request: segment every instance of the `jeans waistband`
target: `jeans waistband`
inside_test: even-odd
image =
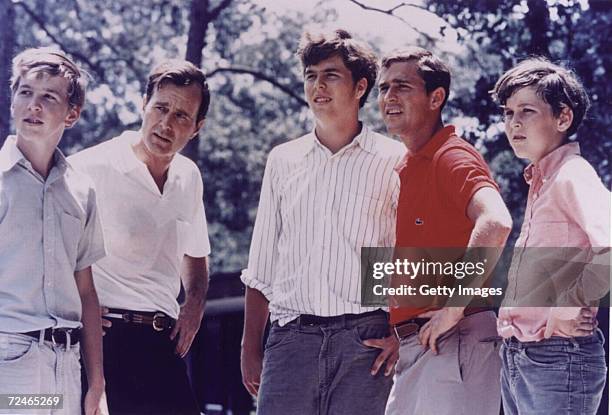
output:
[[[555,336],[538,341],[522,342],[515,337],[507,338],[503,340],[505,347],[520,350],[531,347],[558,346],[577,346],[585,344],[597,343],[599,342],[603,344],[605,339],[603,333],[600,329],[597,329],[593,335],[576,337],[563,337]]]

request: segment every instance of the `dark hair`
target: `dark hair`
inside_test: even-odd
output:
[[[163,84],[169,82],[177,86],[186,86],[194,84],[200,87],[202,95],[200,104],[197,115],[196,124],[204,119],[208,110],[210,102],[210,94],[206,79],[204,72],[188,61],[176,59],[167,60],[154,67],[149,74],[146,88],[145,99],[147,103],[154,93],[154,90],[158,90]]]
[[[381,66],[388,69],[394,63],[415,61],[417,68],[417,72],[424,81],[427,94],[442,86],[445,92],[445,97],[440,108],[441,110],[448,100],[450,89],[451,75],[449,67],[439,58],[431,52],[425,49],[414,46],[405,48],[397,49],[385,55],[382,59]]]
[[[543,57],[533,57],[524,60],[503,74],[496,83],[494,89],[490,92],[494,100],[501,105],[505,105],[508,99],[519,89],[530,86],[534,86],[538,96],[550,106],[555,117],[559,116],[564,105],[570,108],[573,113],[573,121],[567,132],[568,137],[577,131],[590,105],[588,96],[582,84],[571,70],[551,62]]]
[[[84,105],[87,86],[90,77],[88,73],[80,68],[62,52],[45,47],[43,48],[29,48],[18,54],[12,61],[12,75],[10,81],[10,87],[13,95],[19,87],[22,77],[31,71],[42,73],[46,73],[51,76],[59,76],[67,79],[69,83],[67,95],[69,105],[73,107],[80,108]]]
[[[370,47],[366,44],[355,39],[346,31],[342,29],[338,29],[330,33],[315,33],[305,32],[302,36],[296,53],[302,64],[303,72],[309,66],[318,64],[318,63],[335,55],[340,55],[345,65],[351,72],[353,81],[356,82],[363,78],[367,79],[367,84],[365,92],[360,99],[359,106],[363,107],[369,94],[373,87],[377,76],[377,67],[376,56]]]

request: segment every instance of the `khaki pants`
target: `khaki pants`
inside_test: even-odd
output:
[[[452,329],[438,340],[438,356],[418,343],[417,334],[402,340],[400,344],[400,357],[396,367],[396,374],[386,410],[386,415],[498,415],[500,410],[501,393],[500,382],[500,370],[501,362],[498,351],[501,341],[497,339],[495,312],[487,311],[465,317]]]

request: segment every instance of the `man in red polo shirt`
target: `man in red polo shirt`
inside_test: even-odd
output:
[[[503,247],[510,232],[512,221],[489,170],[481,155],[469,144],[457,136],[453,125],[443,126],[440,113],[448,98],[451,72],[440,59],[424,49],[412,47],[392,52],[383,58],[379,86],[379,106],[389,133],[399,135],[408,150],[403,164],[399,167],[401,186],[397,216],[396,254],[403,246],[431,251],[435,248],[460,248],[459,259],[467,249],[478,247]],[[391,308],[391,321],[400,340],[400,357],[396,367],[394,385],[387,407],[387,414],[498,414],[500,405],[500,388],[499,383],[500,363],[497,351],[495,313],[490,309],[449,306],[445,299],[436,306],[430,305]]]

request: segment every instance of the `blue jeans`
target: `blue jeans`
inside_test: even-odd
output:
[[[501,378],[503,407],[506,415],[518,414],[522,415],[575,414],[585,415],[597,413],[607,376],[606,360],[603,345],[604,341],[602,331],[598,330],[594,335],[574,338],[554,337],[537,342],[520,342],[515,338],[505,339],[501,349],[502,365]]]
[[[6,410],[0,409],[0,414],[12,413],[61,414],[77,415],[81,413],[81,368],[79,360],[79,344],[68,347],[55,345],[50,342],[20,334],[0,333],[0,394],[63,394],[63,409],[29,410]]]
[[[371,415],[384,414],[385,406],[392,384],[392,376],[384,376],[384,366],[375,377],[370,374],[370,370],[380,350],[364,346],[361,341],[371,338],[381,338],[388,335],[388,324],[386,314],[381,313],[356,319],[336,321],[330,324],[310,325],[301,323],[299,318],[281,327],[274,323],[271,329],[265,348],[261,385],[258,394],[258,415],[318,415],[366,414]]]

